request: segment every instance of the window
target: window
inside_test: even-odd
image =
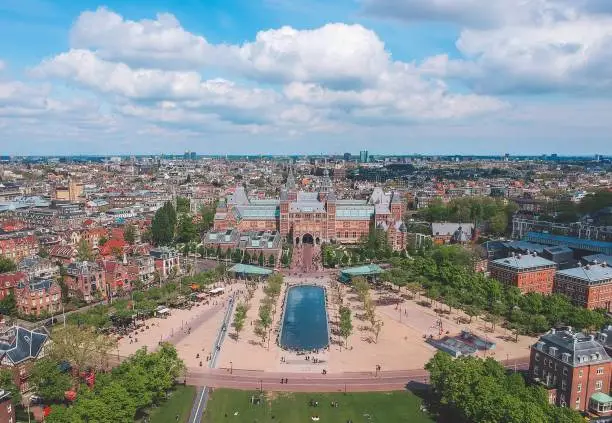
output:
[[[597,390],[601,390],[602,388],[602,384],[604,383],[600,380],[596,381],[595,385],[595,389]]]
[[[562,390],[566,390],[567,386],[567,384],[566,380],[562,380],[561,387]]]
[[[538,352],[537,354],[536,352],[535,357],[535,361],[538,362],[539,362],[540,357]]]
[[[597,375],[602,375],[604,372],[604,368],[602,367],[598,367],[596,371]]]
[[[565,368],[563,370],[563,374],[565,377],[568,373],[568,370],[569,369]]]
[[[577,397],[575,403],[575,409],[579,409],[580,407],[580,397]]]
[[[583,376],[583,371],[584,370],[580,369],[578,375],[580,378]]]
[[[580,393],[582,389],[582,383],[578,383],[580,384],[577,384],[577,391],[575,392]]]
[[[539,368],[536,364],[536,367],[535,365],[533,369],[533,373],[536,377],[539,373]]]

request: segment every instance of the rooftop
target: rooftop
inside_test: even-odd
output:
[[[571,327],[560,330],[552,329],[541,337],[534,347],[538,350],[554,357],[560,357],[561,359],[574,367],[596,363],[603,363],[611,360],[602,344],[592,335],[588,335],[581,332],[574,332]]]
[[[551,267],[556,265],[556,263],[552,261],[539,256],[530,254],[522,255],[517,255],[499,259],[492,261],[492,264],[509,268],[517,270],[524,270],[545,267]]]
[[[558,271],[558,275],[561,275],[581,280],[590,284],[605,282],[612,282],[612,266],[601,264],[595,264],[593,265],[579,266],[579,267],[568,269]]]

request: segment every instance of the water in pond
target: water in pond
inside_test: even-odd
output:
[[[288,349],[297,350],[312,350],[324,348],[328,345],[328,325],[325,304],[325,293],[324,288],[317,286],[296,286],[289,289],[287,296],[285,307],[285,311],[280,341],[281,346]]]

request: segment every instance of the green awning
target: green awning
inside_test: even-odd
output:
[[[256,266],[239,263],[230,268],[229,271],[230,272],[238,274],[242,274],[260,276],[264,276],[272,274],[273,272],[272,270]]]
[[[368,277],[377,276],[383,273],[383,269],[379,266],[375,264],[370,264],[368,265],[360,266],[356,267],[348,268],[340,270],[340,281],[346,282],[350,280],[355,277],[363,276],[364,277]]]
[[[612,403],[612,397],[602,392],[595,392],[597,393],[592,394],[590,398],[595,401],[602,404],[608,403]]]

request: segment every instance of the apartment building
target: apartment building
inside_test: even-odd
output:
[[[516,254],[506,258],[494,260],[489,263],[489,269],[491,277],[505,284],[517,287],[522,293],[537,292],[544,294],[549,294],[553,292],[554,277],[556,270],[556,263],[532,253],[533,254]]]

